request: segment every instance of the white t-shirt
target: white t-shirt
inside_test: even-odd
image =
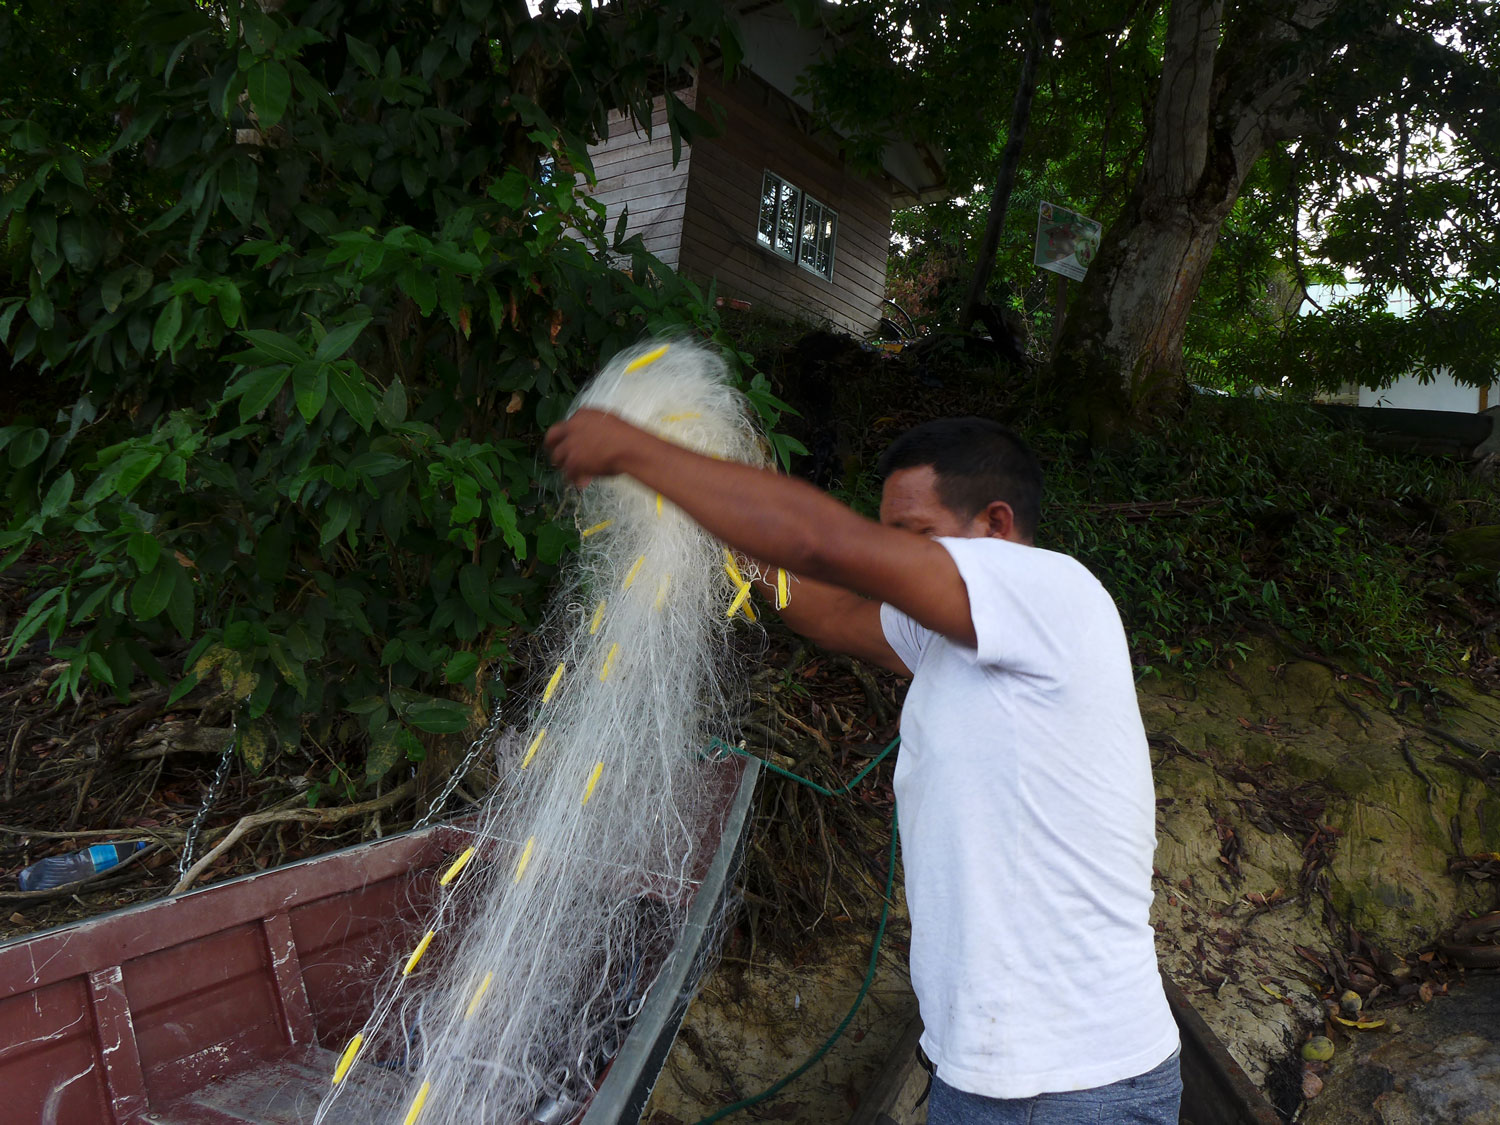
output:
[[[902,742],[894,777],[912,933],[911,973],[925,1028],[921,1043],[944,1082],[965,1091],[998,1099],[1091,1088],[1145,1073],[1168,1057],[1179,1041],[1159,977],[1149,914],[1155,831],[1153,780],[1124,631],[1112,598],[1085,567],[1069,556],[993,538],[939,540],[956,562],[967,588],[978,649],[961,647],[886,604],[881,611],[884,635],[914,676],[901,717]]]

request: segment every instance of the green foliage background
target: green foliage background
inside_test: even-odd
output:
[[[38,643],[69,664],[59,694],[102,683],[125,697],[138,670],[173,686],[173,699],[214,675],[236,700],[243,755],[253,768],[297,747],[364,751],[364,784],[426,754],[424,736],[460,733],[474,721],[490,670],[506,667],[513,631],[534,624],[548,579],[575,534],[535,455],[540,430],[561,416],[580,378],[645,332],[718,332],[711,299],[613,230],[573,174],[592,175],[585,149],[616,105],[648,116],[651,98],[665,89],[674,138],[690,138],[711,124],[670,95],[671,80],[713,40],[732,61],[736,41],[721,4],[687,0],[531,17],[524,4],[476,0],[407,6],[376,0],[296,0],[271,13],[253,3],[138,0],[112,6],[5,2],[0,38],[10,72],[0,104],[1,343],[8,349],[12,395],[0,441],[0,485],[7,509],[0,567],[37,562],[36,596],[12,633],[8,655]],[[749,389],[771,422],[778,407],[760,379]]]
[[[1414,370],[1423,377],[1444,366],[1460,381],[1485,386],[1500,364],[1500,253],[1492,233],[1500,207],[1500,83],[1500,10],[1481,0],[1441,3],[1337,1],[1319,32],[1302,32],[1308,43],[1351,41],[1321,64],[1302,101],[1306,122],[1296,138],[1276,142],[1253,170],[1225,223],[1186,327],[1184,366],[1189,381],[1234,392],[1258,385],[1300,391],[1336,390],[1346,381],[1379,388]],[[1034,5],[965,0],[850,0],[824,14],[842,34],[841,51],[818,67],[808,86],[826,119],[862,140],[872,162],[892,125],[944,152],[954,198],[897,214],[888,292],[930,329],[954,323],[985,223]],[[1140,171],[1160,82],[1169,5],[1118,0],[1052,0],[1053,51],[1042,65],[1020,168],[990,285],[989,300],[1016,313],[1033,360],[1048,361],[1059,279],[1032,265],[1037,203],[1047,199],[1110,225],[1122,216]],[[1296,27],[1295,5],[1261,0],[1223,5],[1226,42],[1243,26],[1270,19]],[[1360,296],[1294,315],[1307,284],[1362,280]],[[1221,56],[1215,81],[1232,82],[1237,69],[1268,65],[1265,60]],[[1402,319],[1388,314],[1386,297],[1400,292],[1415,300],[1416,314]]]

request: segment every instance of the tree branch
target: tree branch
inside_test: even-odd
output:
[[[384,810],[413,795],[416,790],[416,779],[413,778],[380,797],[359,804],[322,809],[314,808],[269,811],[243,816],[221,841],[195,863],[182,877],[168,894],[175,895],[187,890],[215,861],[249,832],[271,824],[296,822],[318,824],[333,824],[355,817]]]

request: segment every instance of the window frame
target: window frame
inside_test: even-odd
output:
[[[833,280],[837,239],[838,213],[784,177],[768,169],[764,169],[756,225],[756,243],[759,247],[831,284]],[[817,230],[813,239],[813,263],[804,259],[804,238],[809,204],[818,209]],[[778,243],[788,201],[793,209],[792,237],[790,249],[783,249]],[[826,270],[818,268],[819,246],[825,224],[827,229]],[[768,227],[766,201],[774,183],[774,204],[770,209]]]
[[[803,191],[797,243],[797,264],[802,268],[831,283],[833,275],[838,221],[838,214],[826,204]],[[813,250],[814,262],[818,257],[823,225],[827,222],[827,262],[826,271],[807,261],[804,252],[805,233],[809,221],[807,217],[810,204],[817,208],[819,214],[813,240]]]

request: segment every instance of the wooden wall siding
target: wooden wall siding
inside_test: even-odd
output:
[[[890,230],[890,205],[881,186],[849,172],[832,148],[807,135],[794,120],[797,108],[750,76],[728,87],[704,72],[698,82],[700,105],[712,99],[726,110],[725,135],[696,143],[689,171],[679,269],[700,279],[715,278],[719,294],[741,297],[814,321],[826,321],[857,336],[871,332],[878,321],[884,294]],[[769,169],[836,211],[838,217],[832,282],[760,246],[756,237],[763,172]]]
[[[670,267],[677,268],[689,181],[690,147],[683,145],[679,164],[672,165],[672,147],[663,103],[658,99],[653,116],[651,137],[632,123],[627,114],[611,113],[608,139],[589,149],[598,182],[591,194],[606,207],[609,231],[612,237],[616,223],[628,207],[625,235],[641,234],[646,248]],[[678,93],[691,106],[693,90]]]

